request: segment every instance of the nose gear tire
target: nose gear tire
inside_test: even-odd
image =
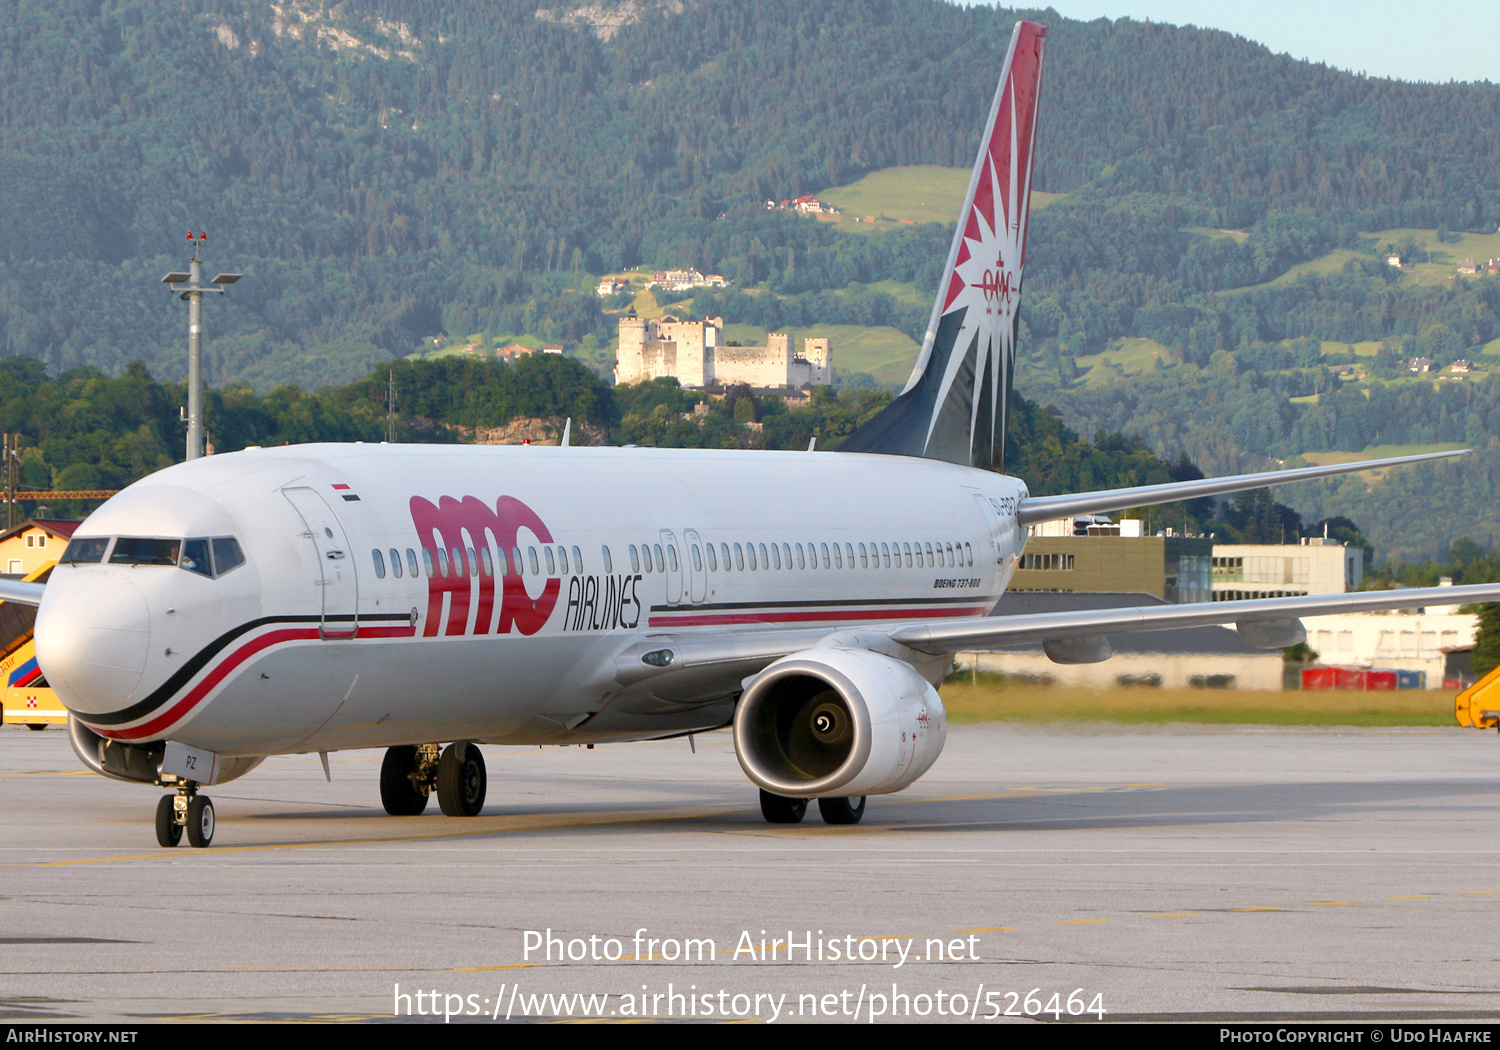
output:
[[[207,796],[193,795],[188,804],[186,829],[190,845],[194,847],[206,847],[211,843],[214,833],[215,821],[213,804]]]
[[[158,844],[165,848],[172,848],[179,845],[184,827],[176,822],[174,795],[163,795],[159,800],[156,811],[155,824]]]

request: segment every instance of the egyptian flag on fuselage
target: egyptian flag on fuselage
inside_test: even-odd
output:
[[[987,468],[1003,469],[1007,405],[1011,388],[1032,176],[1038,93],[1046,29],[1034,23],[1021,22],[1016,25],[919,358],[905,388],[887,409],[860,428],[841,447],[841,451],[910,455]]]

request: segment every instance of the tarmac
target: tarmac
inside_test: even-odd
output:
[[[726,735],[592,748],[484,748],[490,776],[487,806],[478,818],[387,817],[378,800],[379,751],[335,753],[328,783],[316,754],[273,758],[243,779],[211,789],[219,825],[211,848],[158,848],[151,823],[158,791],[85,773],[60,732],[0,731],[0,1013],[6,1023],[208,1020],[531,1021],[610,1019],[827,1021],[1468,1021],[1500,1018],[1499,921],[1484,909],[1500,904],[1500,738],[1454,729],[1327,729],[1270,727],[1048,728],[1001,725],[955,727],[939,764],[907,792],[872,799],[861,825],[766,824]]]

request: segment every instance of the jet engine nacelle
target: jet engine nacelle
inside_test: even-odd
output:
[[[810,650],[777,660],[753,679],[738,703],[733,730],[738,760],[750,780],[768,792],[791,797],[859,796],[900,791],[924,774],[938,758],[946,739],[946,714],[937,692],[910,664],[871,651],[828,648]]]

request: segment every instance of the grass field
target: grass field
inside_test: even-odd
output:
[[[1096,386],[1112,382],[1124,377],[1137,375],[1155,368],[1157,359],[1171,365],[1173,359],[1170,349],[1156,341],[1144,338],[1124,338],[1112,341],[1103,352],[1093,355],[1081,356],[1075,359],[1086,385]]]
[[[870,174],[852,184],[821,190],[814,195],[835,205],[844,214],[840,224],[843,228],[871,230],[907,222],[932,222],[951,223],[956,220],[968,187],[970,169],[919,165],[888,168]],[[1064,195],[1037,191],[1032,194],[1031,207],[1040,210]],[[871,218],[874,222],[856,221]]]
[[[1322,344],[1322,352],[1324,356],[1337,353],[1348,353],[1358,357],[1375,357],[1379,352],[1381,344],[1377,341],[1343,342],[1324,340]]]
[[[1375,445],[1358,452],[1340,451],[1305,452],[1302,456],[1309,464],[1320,465],[1355,462],[1467,448],[1465,442],[1398,445]],[[1372,484],[1383,477],[1385,470],[1374,470],[1360,475]]]
[[[1438,242],[1435,230],[1395,228],[1364,233],[1359,236],[1376,239],[1374,252],[1363,252],[1350,249],[1337,249],[1323,256],[1294,266],[1271,281],[1245,288],[1225,290],[1219,294],[1230,294],[1255,288],[1274,287],[1290,283],[1307,274],[1325,275],[1338,272],[1352,259],[1370,261],[1382,258],[1387,244],[1400,244],[1411,238],[1423,254],[1417,261],[1404,267],[1402,272],[1407,279],[1418,285],[1451,280],[1460,261],[1470,259],[1482,264],[1491,258],[1500,258],[1500,233],[1459,233],[1455,242]],[[1210,236],[1232,236],[1239,231],[1224,231],[1205,228],[1184,228],[1189,232]],[[1482,273],[1473,279],[1487,279]]]
[[[997,675],[980,675],[977,684],[961,673],[943,684],[940,693],[950,721],[961,724],[991,721],[1062,723],[1111,722],[1133,724],[1162,724],[1173,723],[1385,726],[1457,726],[1452,692],[1430,690],[1410,690],[1393,692],[1200,690],[1196,689],[1115,689],[1091,691],[1078,688],[1017,683]]]
[[[1248,240],[1249,235],[1248,231],[1197,227],[1184,227],[1182,231],[1207,237],[1211,239],[1224,239],[1244,242]]]

